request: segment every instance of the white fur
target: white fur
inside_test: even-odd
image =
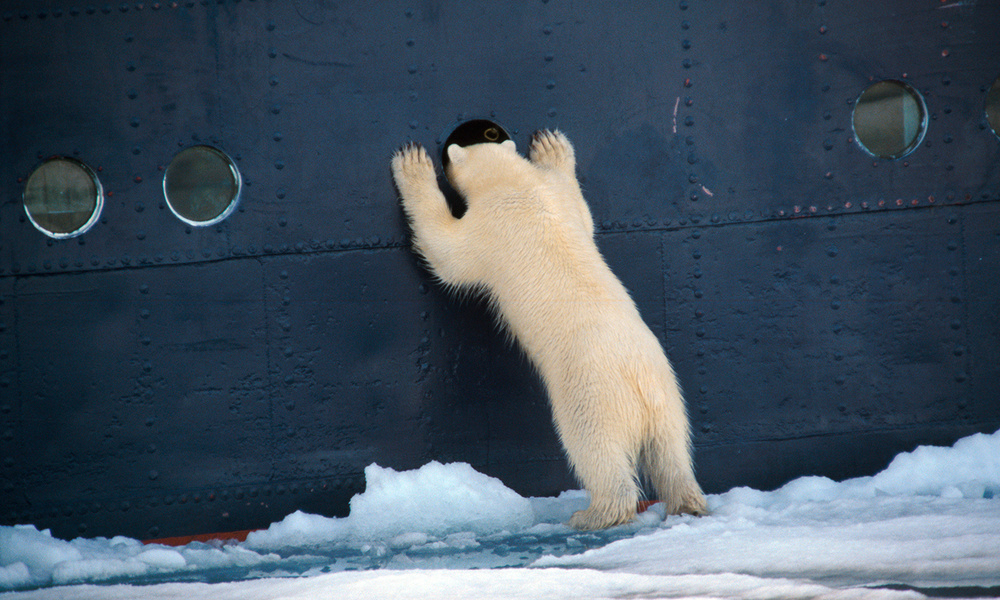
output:
[[[671,514],[705,512],[705,499],[694,477],[690,451],[689,427],[681,392],[670,365],[656,337],[643,322],[626,289],[606,265],[593,239],[593,221],[575,176],[575,157],[569,141],[559,132],[542,131],[533,138],[529,161],[517,153],[513,142],[448,147],[450,180],[469,205],[462,219],[454,219],[436,182],[433,164],[422,147],[410,144],[392,156],[392,172],[413,231],[413,245],[441,281],[451,288],[483,290],[540,373],[549,394],[555,425],[575,473],[592,497],[590,507],[573,515],[569,524],[580,529],[599,529],[627,522],[635,516],[640,495],[638,472],[644,472]]]

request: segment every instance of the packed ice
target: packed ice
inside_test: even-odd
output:
[[[403,473],[371,464],[365,471],[367,490],[351,499],[349,517],[333,518],[297,512],[238,543],[191,543],[182,547],[147,544],[125,537],[61,540],[31,525],[0,527],[0,595],[5,600],[73,598],[282,598],[577,598],[644,597],[810,598],[918,598],[928,595],[1000,596],[1000,432],[965,437],[950,447],[921,447],[898,456],[877,475],[837,482],[821,477],[802,477],[772,492],[740,487],[709,498],[709,517],[665,516],[657,504],[633,523],[601,532],[577,532],[563,523],[589,500],[583,491],[571,491],[554,498],[525,498],[466,464],[431,463]]]

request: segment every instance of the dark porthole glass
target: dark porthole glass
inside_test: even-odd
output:
[[[232,160],[223,152],[211,146],[194,146],[183,150],[175,156],[166,170],[163,183],[165,199],[172,212],[183,222],[196,226],[207,226],[220,222],[230,215],[238,203],[242,188],[242,180],[239,172]]]
[[[38,230],[52,238],[69,238],[83,234],[97,222],[103,206],[103,188],[94,171],[78,160],[66,157],[54,157],[47,160],[34,170],[27,180],[23,195],[24,208],[30,221]]]
[[[985,112],[988,123],[994,134],[1000,137],[1000,76],[994,82],[987,95],[985,106]]]
[[[903,82],[889,80],[876,83],[866,89],[856,101],[852,121],[856,140],[861,147],[875,157],[889,159],[901,158],[913,152],[923,140],[927,126],[927,112],[923,99],[917,91]]]

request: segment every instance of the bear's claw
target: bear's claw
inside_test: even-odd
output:
[[[529,153],[530,160],[537,165],[552,169],[566,171],[572,176],[575,168],[575,159],[573,147],[565,136],[561,132],[544,129],[535,132],[532,136]]]

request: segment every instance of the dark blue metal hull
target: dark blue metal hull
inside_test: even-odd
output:
[[[392,150],[411,138],[433,149],[462,121],[483,116],[503,124],[523,151],[534,129],[560,127],[576,145],[579,176],[597,224],[597,243],[673,361],[689,402],[700,482],[709,493],[740,485],[768,488],[805,473],[841,478],[874,473],[899,451],[1000,427],[1000,148],[983,109],[1000,70],[1000,5],[984,2],[703,2],[361,3],[212,0],[81,5],[71,2],[7,2],[0,14],[0,524],[33,523],[63,537],[123,534],[144,539],[266,526],[294,510],[343,515],[370,462],[405,470],[433,460],[467,462],[525,495],[550,495],[574,485],[553,429],[542,385],[517,348],[504,339],[481,301],[454,299],[434,283],[413,255],[387,164]],[[51,239],[30,225],[21,199],[29,174],[49,155],[71,156],[92,167],[104,188],[104,207],[94,227],[76,238]],[[178,150],[203,143],[231,155],[245,185],[236,212],[217,224],[199,228],[178,220],[163,199],[163,173]],[[856,99],[871,83],[885,79],[903,81],[923,95],[927,134],[911,155],[893,160],[875,159],[858,145],[851,123]]]

